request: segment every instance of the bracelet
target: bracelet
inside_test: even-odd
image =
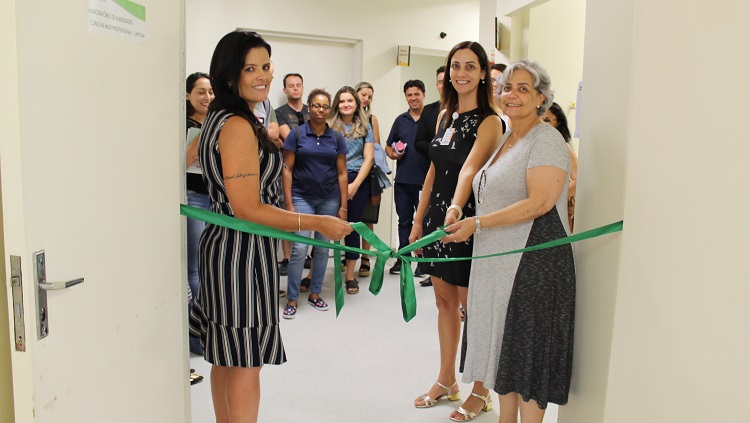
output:
[[[346,208],[340,207],[340,209],[346,212],[348,212],[348,210]]]
[[[475,216],[474,218],[475,220],[476,228],[474,233],[480,233],[482,229],[480,220],[479,216]]]
[[[457,212],[457,220],[461,220],[462,216],[463,216],[463,212],[461,207],[455,204],[451,204],[447,209],[446,211],[446,215],[449,211],[454,210],[458,211]]]
[[[301,216],[300,212],[297,213],[298,217],[298,232],[301,232]]]

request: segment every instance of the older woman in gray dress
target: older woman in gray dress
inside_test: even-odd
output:
[[[462,350],[463,382],[481,381],[500,395],[500,423],[515,423],[520,409],[522,422],[541,422],[548,403],[566,404],[571,378],[575,295],[575,270],[572,248],[570,244],[537,251],[476,260],[472,264],[468,296],[468,312]],[[511,65],[505,70],[501,98],[502,105],[512,124],[512,130],[505,134],[499,147],[473,180],[477,216],[462,220],[448,227],[449,234],[443,242],[463,242],[473,235],[475,257],[539,244],[568,235],[567,202],[570,167],[570,159],[565,142],[557,130],[541,121],[540,117],[553,101],[549,75],[538,64],[524,60]],[[464,420],[476,418],[475,413],[467,413]]]

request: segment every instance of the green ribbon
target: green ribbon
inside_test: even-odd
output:
[[[416,315],[416,300],[411,262],[447,262],[488,258],[534,251],[563,245],[613,233],[623,230],[623,220],[580,233],[533,246],[489,255],[470,257],[438,258],[424,258],[411,256],[411,252],[438,241],[449,233],[442,228],[395,252],[361,222],[351,224],[354,230],[376,250],[372,251],[341,245],[339,241],[333,243],[321,241],[276,229],[206,210],[181,204],[180,209],[181,215],[216,225],[252,234],[327,248],[334,250],[334,266],[336,315],[338,316],[344,304],[344,290],[341,274],[341,251],[377,256],[376,261],[372,272],[369,291],[374,295],[378,294],[382,288],[386,261],[391,258],[401,259],[400,292],[403,319],[408,322]]]

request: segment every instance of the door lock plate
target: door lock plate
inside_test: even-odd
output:
[[[21,268],[21,257],[10,255],[11,281],[11,286],[13,301],[14,331],[15,351],[26,351],[25,328],[24,317],[23,294],[23,290]]]
[[[49,335],[48,314],[47,291],[40,286],[46,282],[46,269],[45,250],[34,252],[34,269],[37,288],[37,339],[41,340]]]

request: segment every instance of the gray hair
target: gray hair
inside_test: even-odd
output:
[[[551,88],[551,80],[546,70],[540,65],[537,63],[524,59],[510,64],[504,72],[502,78],[503,81],[508,81],[513,72],[517,70],[524,70],[530,73],[534,82],[534,88],[546,97],[544,101],[537,110],[537,114],[541,116],[554,103],[554,92]]]

